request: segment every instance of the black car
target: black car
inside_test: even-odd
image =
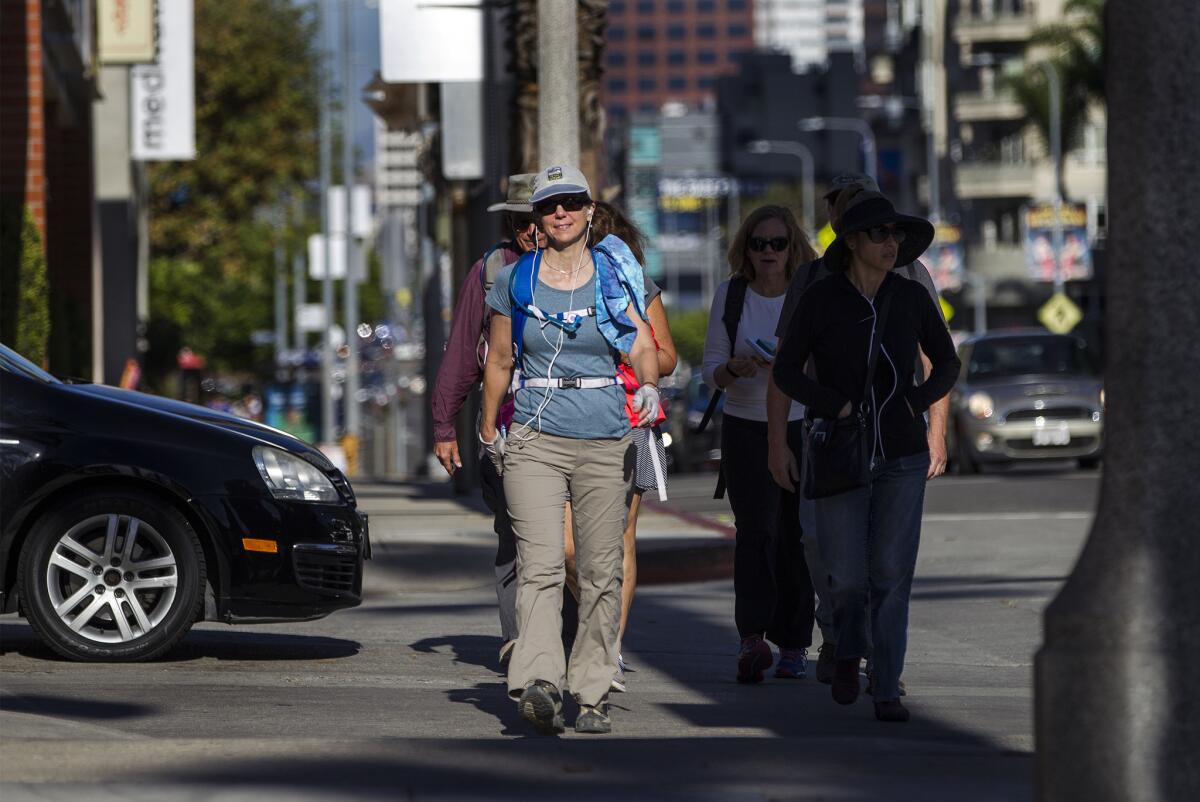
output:
[[[23,614],[46,643],[62,655],[79,660],[133,661],[150,659],[169,651],[199,619],[238,623],[315,619],[361,602],[363,560],[370,557],[366,516],[359,512],[349,481],[320,451],[276,429],[198,406],[101,385],[62,382],[0,344],[0,612]]]

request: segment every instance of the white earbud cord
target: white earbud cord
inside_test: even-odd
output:
[[[542,400],[529,420],[521,425],[532,433],[519,436],[514,430],[509,437],[518,442],[526,442],[542,432],[542,414],[554,395],[554,387],[546,386]],[[552,344],[545,332],[545,323],[539,327],[539,332],[547,344],[555,349],[548,365],[546,377],[548,385],[552,384],[553,367],[563,348],[566,331],[559,325],[557,341]],[[575,270],[576,275],[581,268],[584,258],[588,251],[588,244],[592,222],[589,215],[582,249]],[[531,269],[530,274],[530,289],[531,305],[536,307],[536,279]],[[577,286],[573,283],[567,306],[568,310],[574,309],[574,294]],[[535,265],[540,257],[540,252],[535,231]],[[523,332],[519,332],[518,336],[523,336]],[[535,422],[535,427],[529,425]]]

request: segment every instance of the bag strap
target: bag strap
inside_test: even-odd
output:
[[[736,344],[737,332],[743,310],[748,283],[744,276],[734,276],[728,285],[722,318],[730,344],[731,355]],[[705,430],[714,414],[723,390],[714,390],[700,423],[694,430],[694,434],[700,434]]]
[[[874,330],[871,346],[863,395],[860,407],[865,404],[871,389],[876,368],[891,301],[893,293],[889,292],[885,296],[876,315]]]

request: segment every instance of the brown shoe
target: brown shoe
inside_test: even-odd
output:
[[[848,705],[853,703],[857,698],[860,690],[859,669],[861,657],[855,657],[844,659],[837,659],[835,663],[831,685],[832,698],[839,704]]]
[[[907,722],[910,718],[909,710],[897,699],[892,700],[878,701],[874,702],[874,710],[876,719],[880,721],[891,722]]]

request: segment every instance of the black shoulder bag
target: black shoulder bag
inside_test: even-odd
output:
[[[805,452],[807,462],[803,490],[805,497],[809,499],[823,498],[843,493],[866,485],[870,480],[873,445],[867,423],[867,407],[891,300],[893,293],[889,292],[882,300],[877,317],[870,351],[862,400],[846,418],[814,420],[808,428]]]

